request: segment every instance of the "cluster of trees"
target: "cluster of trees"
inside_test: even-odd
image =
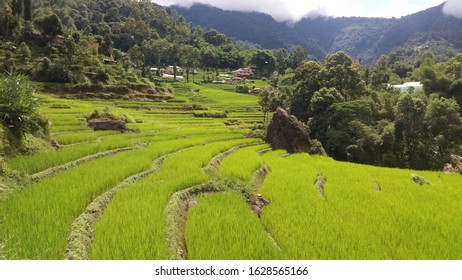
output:
[[[158,6],[148,1],[117,0],[107,1],[78,0],[70,1],[41,0],[42,1],[5,0],[0,3],[0,37],[1,41],[0,56],[0,72],[10,73],[14,70],[27,74],[37,81],[72,83],[83,83],[94,80],[95,76],[108,77],[97,82],[108,83],[114,77],[127,83],[139,76],[148,76],[150,66],[183,65],[188,69],[198,67],[228,68],[241,67],[244,62],[244,54],[238,46],[231,44],[228,38],[214,30],[205,31],[201,28],[192,28],[183,18],[176,15],[174,11]],[[97,75],[96,71],[103,71],[106,75]]]
[[[265,90],[261,93],[261,104],[265,111],[272,111],[278,106],[282,106],[308,125],[312,137],[322,142],[328,154],[336,159],[383,166],[422,169],[440,169],[449,159],[450,153],[462,153],[462,121],[461,114],[462,94],[461,81],[462,54],[442,63],[435,63],[433,54],[422,54],[412,66],[402,62],[394,54],[381,57],[371,69],[363,67],[342,51],[326,57],[322,63],[317,61],[306,61],[292,72],[274,79],[273,87]],[[410,94],[402,94],[388,84],[414,79],[422,81],[425,92]]]
[[[187,75],[194,68],[213,69],[235,69],[250,65],[256,69],[255,73],[260,76],[269,76],[276,70],[282,73],[287,67],[296,68],[307,56],[307,50],[298,46],[289,51],[284,49],[273,50],[249,49],[244,44],[231,42],[229,38],[214,29],[206,30],[200,27],[194,27],[172,9],[161,7],[149,1],[119,0],[102,1],[86,0],[59,1],[53,0],[28,1],[20,0],[4,1],[0,6],[0,38],[16,43],[15,52],[6,52],[2,67],[7,72],[16,66],[20,71],[31,75],[35,80],[59,82],[83,82],[86,78],[91,79],[96,69],[104,69],[109,76],[117,72],[133,69],[135,73],[147,75],[147,69],[154,66],[180,65],[185,68]],[[117,61],[124,69],[111,70],[100,63],[105,58]],[[53,39],[60,35],[65,35],[65,43],[58,43]],[[88,72],[87,78],[78,75],[83,72]],[[23,62],[28,62],[29,67],[22,67]],[[21,58],[20,65],[14,65],[13,61],[17,62]],[[16,47],[21,45],[21,51]]]

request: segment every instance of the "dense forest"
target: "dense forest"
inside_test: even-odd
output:
[[[207,32],[200,28],[191,28],[183,18],[176,15],[173,10],[162,8],[148,1],[91,1],[35,1],[31,2],[16,1],[2,4],[0,36],[10,39],[10,46],[4,43],[2,49],[7,50],[5,55],[8,59],[12,56],[7,49],[17,49],[22,56],[13,58],[31,59],[27,54],[32,51],[34,55],[29,63],[20,65],[20,72],[29,72],[34,80],[57,82],[85,83],[87,80],[105,83],[113,82],[110,78],[121,74],[130,81],[139,76],[147,76],[144,67],[180,64],[195,67],[200,64],[206,67],[236,67],[243,64],[243,56],[236,46],[230,44],[226,37],[213,30]],[[58,73],[46,72],[49,65],[50,70]],[[4,67],[10,67],[4,63]]]
[[[148,83],[142,77],[149,77],[149,69],[153,67],[162,67],[170,65],[180,65],[184,67],[187,75],[193,68],[212,69],[235,69],[251,64],[257,68],[257,72],[270,73],[277,67],[270,52],[254,48],[248,49],[245,44],[234,44],[224,35],[212,29],[208,30],[198,27],[193,27],[172,9],[161,7],[149,1],[137,1],[121,0],[103,1],[77,0],[75,1],[5,1],[1,4],[0,17],[1,26],[0,33],[2,40],[1,53],[4,58],[2,62],[3,71],[9,72],[13,69],[29,75],[35,81],[71,83],[77,84],[81,87],[89,84],[118,85],[109,90],[129,91],[122,86],[136,83]],[[306,51],[299,47],[291,51],[291,57],[298,61],[287,62],[295,67],[300,59],[305,59]],[[285,64],[278,67],[285,68]]]
[[[189,83],[191,73],[193,82],[208,82],[212,80],[204,75],[196,80],[194,76],[197,68],[216,77],[219,70],[229,71],[242,67],[254,68],[255,78],[262,78],[271,85],[260,92],[260,103],[265,114],[281,106],[307,124],[311,137],[320,141],[328,154],[336,159],[376,165],[420,169],[441,169],[452,153],[462,153],[462,54],[454,55],[448,60],[442,61],[440,54],[422,50],[413,61],[404,55],[406,48],[382,56],[372,65],[364,65],[343,51],[334,52],[319,60],[307,60],[312,54],[300,45],[271,50],[263,49],[241,42],[233,42],[217,30],[195,27],[172,9],[162,7],[148,1],[113,0],[109,1],[77,0],[66,1],[54,0],[31,1],[5,0],[0,3],[0,68],[2,83],[1,94],[3,151],[12,152],[11,146],[19,147],[25,133],[42,133],[46,139],[46,119],[35,111],[36,106],[31,95],[29,79],[40,84],[45,92],[72,93],[77,97],[120,98],[131,98],[138,96],[150,99],[175,98],[171,84],[162,81],[151,69],[173,65],[175,77],[177,66],[183,67]],[[423,90],[404,95],[389,85],[418,80],[423,84]],[[23,105],[19,108],[8,105],[14,103]],[[13,94],[18,99],[11,103]]]
[[[403,62],[394,54],[383,55],[372,68],[364,67],[342,51],[326,57],[323,62],[307,61],[293,71],[272,80],[274,88],[269,88],[262,92],[261,104],[265,111],[272,111],[280,105],[307,124],[312,137],[320,141],[329,155],[336,159],[374,165],[418,169],[441,169],[452,153],[462,153],[462,120],[461,116],[462,94],[462,53],[445,62],[437,63],[434,55],[430,53],[421,54],[412,66]],[[410,93],[404,94],[389,84],[396,84],[402,81],[422,81],[423,90],[410,88]]]

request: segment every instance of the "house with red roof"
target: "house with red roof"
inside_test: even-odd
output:
[[[240,68],[240,69],[233,71],[233,74],[238,77],[250,77],[254,74],[252,69],[250,68]]]

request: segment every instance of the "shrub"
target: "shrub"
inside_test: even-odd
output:
[[[238,85],[237,87],[236,85],[235,92],[240,93],[249,93],[249,89],[250,90],[248,86],[246,85]]]
[[[120,120],[124,121],[126,123],[136,123],[136,120],[131,116],[129,114],[125,113],[118,115],[115,113],[111,111],[109,107],[106,107],[103,112],[101,112],[96,109],[89,115],[86,115],[85,118],[88,121],[96,119]]]
[[[31,51],[27,44],[24,42],[22,42],[19,47],[19,51],[22,61],[25,62],[29,61],[32,55]]]
[[[107,84],[110,78],[108,73],[107,73],[102,69],[98,69],[93,77],[93,82],[96,83],[100,83]]]
[[[321,142],[315,139],[313,140],[311,140],[311,148],[309,152],[309,154],[314,155],[328,156]]]
[[[4,128],[7,140],[11,148],[22,148],[22,141],[26,133],[36,133],[40,131],[47,135],[47,132],[48,121],[38,112],[37,108],[39,104],[38,100],[33,96],[35,91],[27,77],[19,74],[17,75],[0,75],[0,122]]]

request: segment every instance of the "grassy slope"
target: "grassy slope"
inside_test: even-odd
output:
[[[262,188],[261,192],[273,202],[265,209],[262,220],[264,225],[290,257],[294,259],[460,259],[462,252],[460,233],[462,232],[460,199],[462,194],[459,175],[446,175],[439,172],[416,172],[432,182],[428,185],[419,186],[409,178],[414,171],[380,168],[334,161],[328,158],[303,155],[295,155],[282,159],[278,153],[270,153],[264,157],[271,171]],[[314,181],[320,172],[327,180],[325,187],[326,201],[314,187]],[[379,183],[381,191],[374,189],[374,183]]]
[[[165,204],[173,192],[207,181],[212,177],[201,172],[201,168],[212,156],[245,140],[234,140],[225,145],[221,144],[202,146],[203,142],[243,138],[247,128],[263,118],[257,110],[257,97],[233,93],[233,86],[221,85],[198,85],[182,83],[175,85],[178,99],[208,107],[212,111],[228,111],[228,119],[238,119],[247,123],[237,126],[228,127],[223,124],[227,119],[194,118],[191,111],[180,110],[185,103],[159,103],[136,101],[79,101],[58,99],[45,95],[39,95],[43,100],[42,110],[52,121],[52,136],[66,144],[78,144],[53,152],[12,159],[7,163],[13,168],[33,173],[107,150],[150,142],[148,148],[127,152],[86,163],[10,194],[0,201],[0,248],[4,247],[3,255],[9,258],[56,259],[62,258],[71,223],[95,197],[134,173],[146,170],[157,156],[189,146],[197,147],[166,159],[162,172],[150,176],[118,193],[98,224],[92,254],[96,259],[151,259],[168,257],[163,221]],[[237,194],[219,194],[199,198],[197,207],[192,209],[186,227],[186,237],[190,258],[261,259],[280,258],[301,259],[462,259],[462,192],[460,175],[447,175],[440,172],[421,172],[382,168],[338,162],[329,158],[300,155],[281,157],[285,152],[273,152],[260,156],[257,152],[261,147],[243,148],[223,159],[219,176],[247,183],[252,173],[264,163],[271,170],[260,191],[272,203],[263,210],[261,222]],[[118,113],[126,113],[142,122],[129,125],[141,131],[131,134],[97,133],[90,132],[81,118],[95,109],[102,110],[107,106]],[[327,180],[325,187],[326,201],[313,186],[318,173],[322,173]],[[429,185],[419,186],[409,178],[414,172],[430,181]],[[244,249],[255,242],[262,242],[252,250]],[[273,237],[277,245],[268,240],[269,236]],[[375,189],[374,184],[380,185],[381,191]],[[56,105],[71,106],[66,109]]]

